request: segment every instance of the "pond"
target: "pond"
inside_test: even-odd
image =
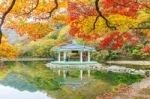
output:
[[[55,69],[51,70],[44,65],[48,62],[5,62],[5,64],[4,65],[0,67],[0,99],[91,99],[96,97],[97,96],[102,96],[106,93],[111,92],[115,92],[117,91],[117,87],[121,84],[129,85],[135,82],[137,82],[144,78],[139,75],[135,75],[119,73],[115,73],[104,71],[89,70],[71,69],[64,68],[62,69]]]

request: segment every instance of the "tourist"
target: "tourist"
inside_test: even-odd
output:
[[[86,61],[87,59],[87,55],[85,53],[82,58],[83,58],[83,61]]]
[[[69,60],[67,55],[65,58],[65,61],[68,61]]]

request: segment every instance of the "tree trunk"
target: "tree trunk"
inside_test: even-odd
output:
[[[0,43],[1,45],[2,37],[2,32],[0,28]]]

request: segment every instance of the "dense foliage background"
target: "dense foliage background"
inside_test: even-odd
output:
[[[0,18],[1,16],[0,33],[4,35],[0,40],[2,41],[0,45],[0,57],[4,58],[27,57],[55,57],[57,53],[54,53],[53,48],[70,43],[72,38],[76,38],[78,43],[85,45],[94,46],[97,51],[93,53],[93,59],[100,61],[115,59],[136,60],[149,60],[150,54],[150,45],[149,41],[150,33],[150,2],[147,0],[22,0],[4,0],[0,2]],[[16,33],[12,33],[13,30]]]

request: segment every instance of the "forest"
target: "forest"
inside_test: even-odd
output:
[[[65,45],[71,42],[72,38],[76,38],[78,44],[80,44],[92,46],[96,48],[96,52],[92,53],[94,60],[100,61],[112,59],[139,60],[149,60],[150,52],[150,4],[150,0],[0,0],[0,38],[1,42],[0,47],[0,58],[32,57],[55,57],[56,53],[53,52],[53,48],[58,46]],[[15,31],[15,35],[18,37],[13,37],[10,31]],[[14,41],[12,42],[9,41],[12,36]]]

